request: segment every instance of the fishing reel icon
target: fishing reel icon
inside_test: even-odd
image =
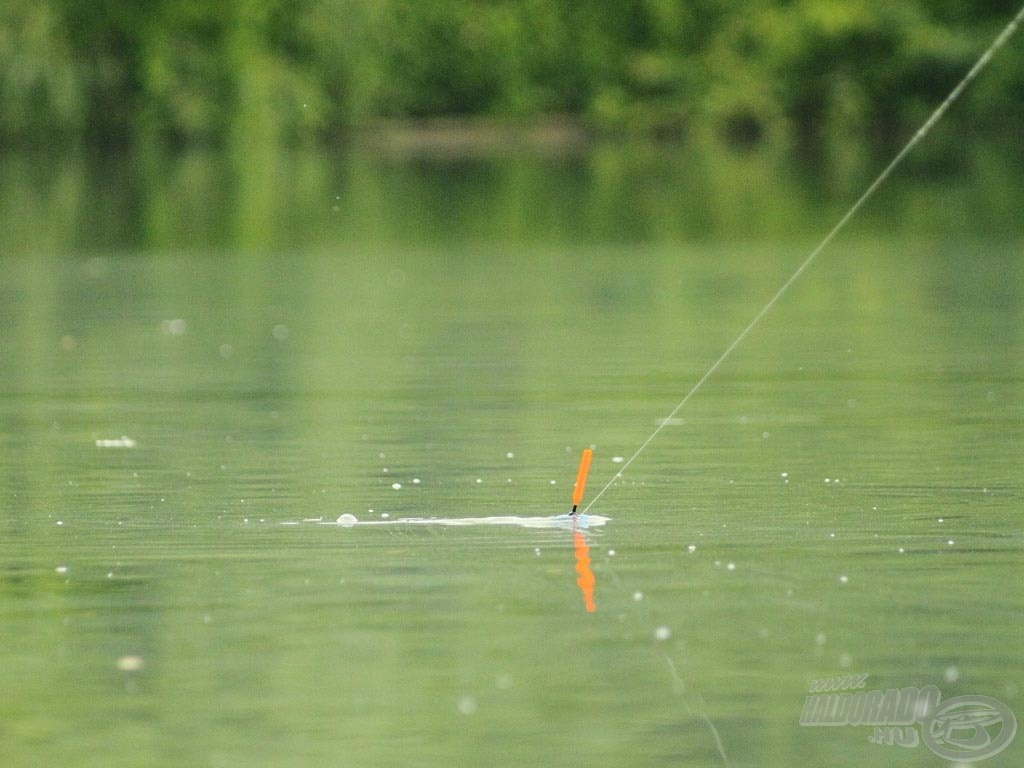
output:
[[[931,717],[922,721],[922,740],[937,755],[948,760],[962,762],[975,762],[994,756],[1006,748],[1014,738],[1017,728],[1017,721],[1012,711],[1001,701],[987,696],[961,696],[949,699],[941,704]]]

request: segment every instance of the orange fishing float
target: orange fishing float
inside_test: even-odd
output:
[[[574,554],[576,563],[577,583],[582,593],[585,609],[589,612],[593,612],[597,609],[594,600],[594,590],[596,579],[590,567],[591,563],[588,544],[584,535],[579,529],[577,521],[574,517],[573,528],[573,534]],[[573,494],[571,515],[575,515],[579,505],[583,498],[585,485],[592,457],[592,450],[588,448],[583,450],[575,484]]]
[[[588,448],[583,450],[576,480],[574,487],[572,510],[570,514],[575,514],[584,494],[584,488],[592,457],[592,450]]]

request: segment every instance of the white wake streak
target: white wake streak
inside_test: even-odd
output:
[[[391,526],[441,526],[456,527],[479,526],[513,526],[538,529],[564,529],[602,527],[612,518],[600,515],[580,515],[572,516],[565,514],[550,516],[499,516],[450,518],[432,517],[411,517],[391,519],[359,520],[352,514],[344,514],[335,520],[325,520],[321,518],[282,522],[282,525],[296,525],[309,524],[340,527]]]

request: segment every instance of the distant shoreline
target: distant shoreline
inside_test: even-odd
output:
[[[378,120],[353,132],[352,139],[356,145],[399,156],[416,156],[433,157],[489,155],[503,149],[523,149],[551,155],[571,155],[584,151],[591,143],[593,137],[581,120],[568,116],[562,116],[519,122],[490,118],[466,116],[416,119],[400,119]]]

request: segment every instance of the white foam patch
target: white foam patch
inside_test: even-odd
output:
[[[130,449],[136,447],[137,443],[134,439],[126,436],[121,436],[120,438],[106,439],[97,439],[95,442],[96,447],[103,448],[111,448]]]
[[[448,518],[417,518],[377,519],[360,521],[353,515],[346,513],[333,521],[313,520],[302,521],[311,524],[347,527],[382,526],[449,526],[453,527],[484,526],[499,526],[504,525],[531,528],[565,529],[602,527],[612,518],[599,515],[588,515],[584,514],[572,516],[565,514],[550,516],[503,516]],[[299,522],[286,522],[282,525],[299,525]]]

